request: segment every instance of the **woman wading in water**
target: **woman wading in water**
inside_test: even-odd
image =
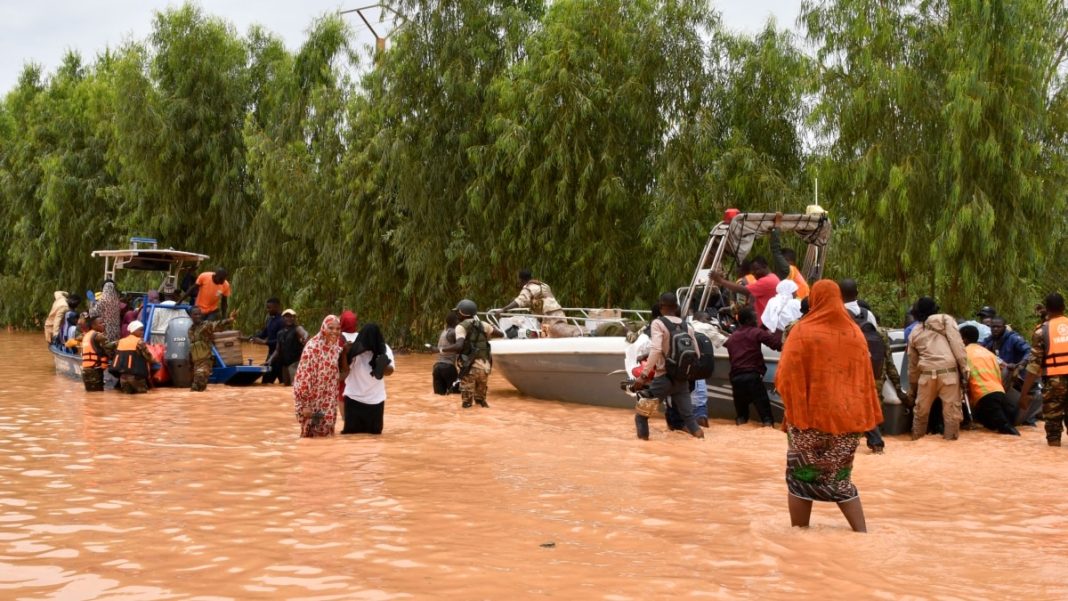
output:
[[[809,299],[810,310],[792,329],[784,344],[776,375],[776,386],[783,400],[785,409],[784,428],[788,435],[786,479],[788,488],[788,503],[792,526],[808,527],[813,501],[836,502],[855,532],[867,532],[859,494],[851,479],[855,451],[861,435],[883,421],[881,407],[876,394],[868,347],[863,334],[845,310],[839,286],[831,280],[821,280],[812,287]]]
[[[337,412],[338,397],[338,384],[340,375],[338,359],[343,349],[338,343],[341,332],[341,324],[338,316],[330,315],[323,320],[319,333],[310,339],[304,347],[293,383],[296,416],[301,428],[301,437],[317,437],[333,435]]]

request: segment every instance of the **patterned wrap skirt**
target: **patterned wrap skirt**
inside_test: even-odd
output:
[[[854,457],[861,435],[857,433],[831,434],[815,430],[802,430],[787,424],[788,445],[786,479],[789,493],[793,496],[808,500],[842,503],[858,497],[858,492],[851,480]]]

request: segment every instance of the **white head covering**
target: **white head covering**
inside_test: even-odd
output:
[[[781,331],[790,323],[801,317],[800,301],[793,297],[798,289],[798,285],[790,279],[784,279],[776,286],[776,295],[769,300],[761,317],[761,321],[765,327],[772,331]]]
[[[140,320],[135,320],[128,325],[128,332],[132,333],[136,331],[144,329],[144,325]]]

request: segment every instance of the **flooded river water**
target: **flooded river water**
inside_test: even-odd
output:
[[[1048,448],[1040,431],[1025,427],[1022,439],[970,431],[954,444],[930,437],[915,443],[891,436],[884,457],[858,453],[855,474],[871,532],[854,535],[833,505],[816,504],[810,530],[790,529],[783,478],[786,440],[781,431],[714,422],[704,441],[666,432],[660,419],[648,443],[634,438],[632,412],[526,399],[496,375],[490,380],[490,408],[461,410],[458,396],[436,397],[430,391],[431,356],[399,356],[397,373],[390,380],[383,436],[299,440],[290,391],[279,386],[211,387],[206,394],[164,388],[142,396],[84,392],[80,383],[57,375],[39,334],[0,334],[0,599],[604,599],[941,599],[1068,599],[1068,448]]]

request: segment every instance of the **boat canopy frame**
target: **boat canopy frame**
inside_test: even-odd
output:
[[[96,250],[91,253],[92,258],[104,258],[104,279],[114,280],[117,272],[121,270],[131,270],[165,272],[165,277],[158,290],[161,293],[172,293],[176,291],[178,274],[187,267],[196,267],[210,257],[208,255],[171,249],[158,249],[156,240],[149,238],[132,237],[131,248],[111,250]]]
[[[710,283],[710,274],[721,269],[725,257],[732,256],[739,265],[751,251],[756,239],[770,235],[774,225],[775,213],[739,213],[728,221],[722,221],[713,227],[695,268],[689,285],[678,290],[684,317],[707,307],[713,287]],[[832,231],[832,223],[826,212],[821,211],[804,214],[783,214],[780,231],[794,233],[808,245],[801,272],[808,282],[822,278]]]

